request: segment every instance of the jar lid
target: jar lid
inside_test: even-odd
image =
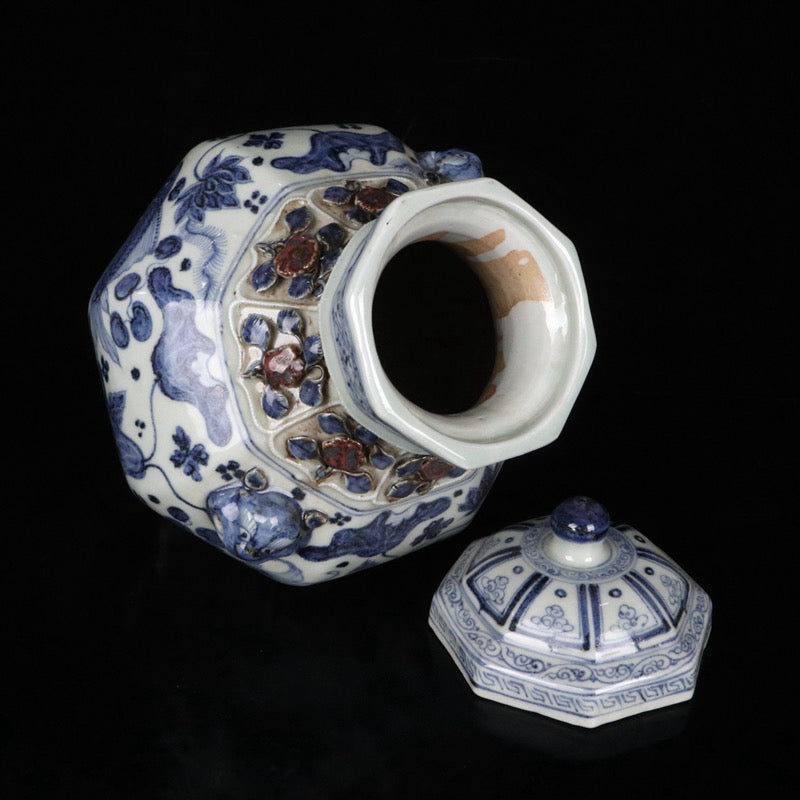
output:
[[[623,717],[690,699],[693,693],[700,660],[710,630],[711,604],[707,595],[678,565],[635,528],[623,524],[611,525],[606,508],[589,497],[573,497],[560,504],[550,515],[511,526],[469,545],[443,580],[432,601],[430,624],[477,695],[585,727],[594,727]]]

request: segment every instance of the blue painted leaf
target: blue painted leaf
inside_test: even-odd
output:
[[[345,474],[346,488],[347,486],[348,491],[359,494],[368,493],[372,488],[372,480],[368,474]]]
[[[318,459],[318,450],[316,441],[310,437],[300,436],[292,437],[287,441],[287,447],[291,455],[301,460]]]
[[[313,287],[313,282],[311,276],[307,274],[301,274],[295,276],[292,280],[288,291],[289,295],[296,299],[301,299],[309,295]]]
[[[333,268],[342,251],[340,247],[333,247],[324,253],[321,259],[321,271],[324,273],[328,272]]]
[[[374,448],[370,456],[370,463],[375,467],[379,469],[385,469],[391,466],[394,462],[394,458],[384,452],[378,448]]]
[[[132,334],[137,341],[143,342],[148,340],[152,332],[152,321],[151,316],[146,307],[139,301],[133,303],[132,308],[132,317],[130,325]]]
[[[398,476],[405,477],[412,475],[420,468],[424,460],[424,455],[419,457],[410,459],[399,466],[396,471]]]
[[[169,258],[179,252],[183,243],[181,238],[175,235],[171,235],[161,240],[157,245],[154,252],[157,259],[162,260]]]
[[[296,311],[283,309],[279,313],[277,319],[277,325],[280,331],[300,336],[302,335],[302,321],[299,315]]]
[[[354,430],[354,435],[362,444],[369,445],[377,441],[377,436],[367,429],[360,425],[357,425]]]
[[[116,285],[114,291],[115,297],[119,300],[125,299],[127,297],[136,289],[140,282],[141,278],[137,273],[130,273],[121,279]]]
[[[289,405],[288,400],[282,393],[275,390],[271,386],[266,386],[262,398],[262,409],[272,418],[277,419],[283,416],[287,413]]]
[[[351,190],[341,186],[333,186],[327,188],[323,194],[323,198],[326,202],[338,205],[346,204],[350,199],[352,195]]]
[[[359,208],[352,208],[347,214],[347,218],[357,223],[363,224],[371,220],[371,216]]]
[[[343,244],[346,236],[345,230],[338,223],[331,223],[322,227],[318,230],[316,235],[319,240],[329,247],[338,247]]]
[[[321,337],[317,335],[311,335],[304,339],[303,344],[304,358],[307,366],[310,366],[318,362],[322,357]]]
[[[113,340],[118,347],[125,348],[129,343],[129,334],[118,312],[113,312],[110,319],[110,329]]]
[[[266,349],[270,336],[269,326],[267,320],[259,315],[255,314],[249,314],[242,327],[242,339],[247,343],[255,345],[263,349]]]
[[[186,432],[181,426],[177,426],[175,432],[172,437],[174,443],[182,450],[188,450],[191,443],[191,439]]]
[[[455,467],[448,473],[448,477],[455,478],[465,474],[466,470],[459,467]]]
[[[301,402],[309,406],[318,406],[322,401],[321,383],[307,379],[300,385],[299,395]]]
[[[180,522],[185,523],[189,521],[189,515],[183,510],[179,508],[174,506],[167,507],[167,512],[176,520]]]
[[[406,480],[393,484],[386,494],[389,499],[401,499],[407,497],[416,489],[417,485],[416,481]]]
[[[385,189],[393,194],[398,195],[403,194],[409,191],[409,187],[403,183],[395,179],[391,179],[387,181]]]
[[[268,261],[259,265],[253,273],[251,277],[251,282],[255,289],[259,291],[263,291],[272,287],[275,283],[277,279],[277,274],[273,261]]]
[[[312,221],[312,216],[310,211],[304,205],[286,214],[285,219],[287,225],[292,233],[304,230],[309,227]]]
[[[349,435],[343,420],[337,415],[333,413],[323,413],[318,415],[317,419],[320,427],[325,433],[334,434],[340,434]]]

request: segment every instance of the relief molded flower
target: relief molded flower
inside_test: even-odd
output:
[[[256,251],[262,259],[250,277],[251,283],[258,292],[266,292],[272,289],[281,278],[290,280],[287,292],[291,298],[298,300],[311,296],[320,296],[331,270],[347,239],[347,232],[337,223],[330,223],[321,227],[314,233],[309,232],[315,221],[310,209],[301,205],[285,213],[283,221],[288,229],[288,236],[282,239],[256,244]]]
[[[257,314],[249,314],[242,325],[241,336],[243,342],[259,349],[260,355],[256,363],[249,366],[245,372],[245,377],[258,379],[263,382],[262,408],[270,418],[279,419],[289,412],[291,396],[288,390],[298,389],[298,401],[312,407],[322,404],[325,373],[322,363],[321,341],[319,335],[305,335],[302,319],[296,311],[283,309],[278,314],[276,324],[277,332],[292,336],[296,342],[270,345],[275,337],[270,323],[267,318]]]
[[[467,471],[462,468],[457,467],[435,456],[414,456],[401,462],[395,469],[395,475],[401,479],[390,486],[386,493],[388,500],[398,500],[407,497],[413,493],[423,494],[429,491],[435,483],[443,478],[453,478],[461,476]]]
[[[227,208],[238,208],[240,204],[235,191],[236,184],[251,182],[251,176],[247,169],[240,165],[241,156],[228,156],[223,159],[221,154],[217,154],[206,166],[200,175],[195,174],[197,181],[184,189],[177,197],[175,201],[178,205],[175,215],[175,223],[187,216],[201,223],[204,222],[206,211]]]
[[[319,441],[309,436],[295,436],[287,439],[287,449],[290,455],[300,460],[316,460],[321,464],[314,474],[318,482],[332,475],[341,475],[348,491],[358,494],[365,494],[373,489],[374,481],[368,467],[383,471],[394,464],[394,458],[383,451],[375,435],[353,420],[331,412],[318,414],[317,421],[320,429],[331,437]]]
[[[327,188],[322,195],[323,202],[334,207],[338,207],[349,221],[358,224],[363,224],[374,219],[397,197],[409,191],[409,187],[397,179],[389,179],[383,187],[366,186],[357,181],[348,181],[342,186],[332,186]]]

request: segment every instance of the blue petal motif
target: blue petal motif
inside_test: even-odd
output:
[[[317,419],[319,426],[325,433],[332,434],[340,434],[349,435],[344,422],[339,416],[333,413],[323,413],[318,415]]]
[[[370,455],[370,463],[375,467],[379,469],[385,469],[391,466],[394,462],[394,458],[393,458],[378,448],[375,448]]]
[[[309,295],[313,287],[313,282],[311,276],[308,274],[301,274],[293,277],[288,292],[291,297],[297,299],[301,299]]]
[[[272,287],[275,283],[277,279],[277,273],[275,269],[273,261],[268,261],[259,265],[253,273],[251,277],[251,283],[257,291],[264,291]]]
[[[175,506],[171,506],[166,509],[169,514],[176,520],[182,523],[186,523],[189,519],[189,515],[183,510]]]
[[[399,466],[396,471],[398,476],[405,477],[412,475],[420,468],[424,460],[424,455],[419,457],[413,458]]]
[[[339,205],[346,204],[350,199],[353,193],[352,191],[342,186],[331,186],[326,189],[323,194],[323,200],[329,203]]]
[[[270,337],[269,325],[266,319],[256,314],[249,314],[242,327],[242,338],[246,343],[254,345],[263,349],[267,347]]]
[[[321,387],[320,382],[309,379],[305,379],[302,383],[299,390],[299,398],[304,404],[313,407],[319,405],[322,401]]]
[[[386,190],[393,194],[398,195],[404,194],[409,191],[409,187],[405,184],[393,178],[388,180],[385,186]]]
[[[280,418],[286,414],[288,410],[288,400],[283,394],[273,389],[269,386],[265,386],[264,393],[262,397],[262,407],[269,417],[276,419]]]
[[[371,218],[370,215],[360,208],[353,208],[346,214],[347,218],[359,224],[364,224],[370,221]]]
[[[155,257],[160,260],[166,260],[180,251],[183,243],[181,238],[174,235],[166,237],[159,242],[155,249]]]
[[[141,279],[137,273],[129,273],[118,282],[114,289],[114,295],[118,300],[122,300],[128,297],[136,288],[139,284]]]
[[[389,499],[401,499],[407,497],[419,486],[418,482],[411,480],[406,480],[395,483],[386,494]]]
[[[345,474],[346,486],[349,491],[358,494],[368,493],[372,488],[372,481],[369,475],[365,474]]]
[[[132,308],[132,318],[130,324],[132,334],[137,341],[143,342],[148,340],[152,332],[152,320],[149,312],[144,304],[138,301],[133,303]]]
[[[318,230],[316,235],[319,240],[329,247],[337,247],[342,245],[346,237],[344,229],[336,223],[329,223]]]
[[[277,326],[281,332],[291,334],[298,336],[302,336],[302,321],[299,315],[296,311],[283,309],[279,313],[277,319]]]
[[[362,444],[371,445],[377,441],[377,436],[367,429],[360,425],[357,425],[354,430],[354,435]]]
[[[118,312],[114,312],[111,316],[110,321],[110,329],[113,340],[118,347],[123,348],[128,346],[130,337],[126,328]]]
[[[305,338],[303,342],[304,359],[307,366],[311,366],[321,360],[322,356],[321,338],[317,335],[312,335]]]
[[[318,459],[318,449],[316,441],[310,437],[300,436],[287,439],[287,447],[291,455],[301,460]]]
[[[305,206],[301,206],[286,214],[285,221],[291,233],[293,233],[304,230],[312,223],[312,216],[309,210]]]

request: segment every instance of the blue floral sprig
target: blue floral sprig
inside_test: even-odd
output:
[[[183,467],[183,472],[195,481],[199,481],[203,478],[199,468],[208,464],[209,456],[204,446],[200,443],[192,446],[190,438],[182,427],[178,425],[172,438],[177,448],[170,457],[170,460],[176,468]]]
[[[188,186],[175,200],[178,205],[175,215],[175,223],[180,222],[186,215],[200,223],[204,222],[206,211],[227,208],[239,208],[240,203],[235,190],[236,184],[251,182],[250,172],[240,165],[241,156],[228,156],[223,159],[221,154],[217,154],[206,166],[196,182]]]
[[[243,146],[248,147],[257,147],[265,149],[278,149],[282,146],[285,133],[276,131],[265,134],[259,133],[251,133]]]

